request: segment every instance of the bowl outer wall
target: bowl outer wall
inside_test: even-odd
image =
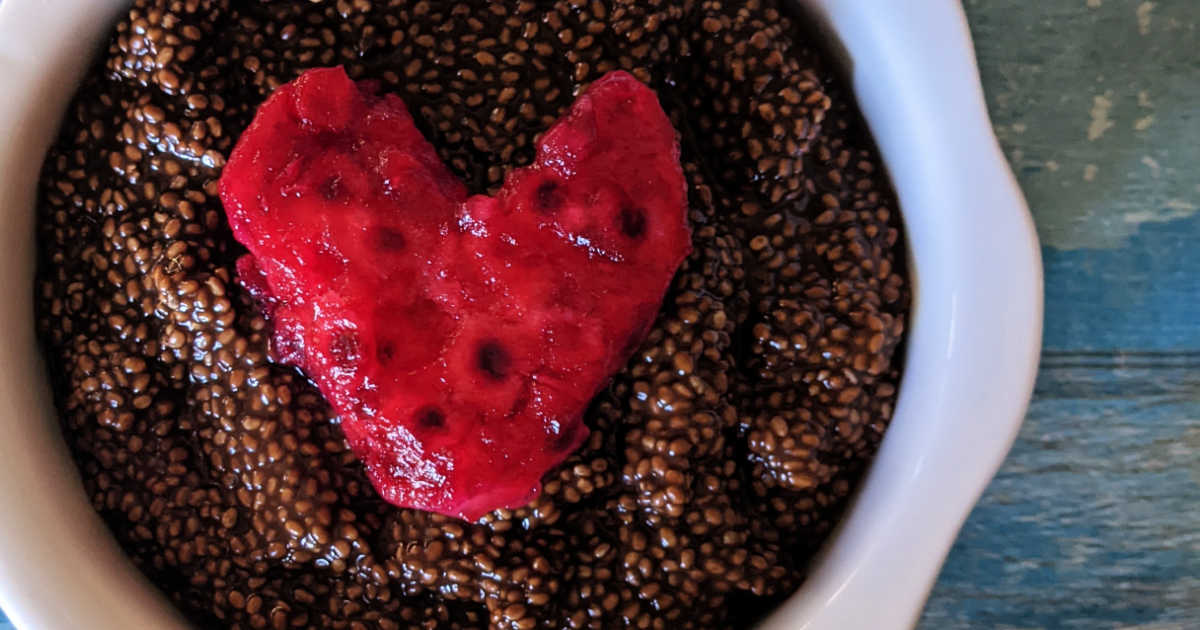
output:
[[[904,375],[893,425],[846,517],[815,564],[806,585],[763,624],[771,629],[884,630],[911,627],[960,525],[1012,444],[1031,391],[1041,331],[1041,269],[1036,239],[1024,201],[990,129],[962,7],[953,0],[802,0],[842,47],[849,76],[896,186],[904,212],[916,290]],[[186,628],[175,611],[128,562],[89,505],[58,430],[32,331],[33,207],[40,161],[91,53],[124,2],[117,0],[2,0],[0,7],[0,205],[11,227],[0,234],[0,320],[8,332],[0,342],[0,455],[8,464],[0,482],[0,530],[0,604],[19,628]]]
[[[0,460],[5,464],[0,489],[0,606],[18,628],[115,630],[129,628],[182,629],[186,627],[173,607],[151,587],[123,554],[88,501],[54,416],[44,369],[35,341],[32,303],[35,250],[33,219],[37,176],[62,114],[99,41],[122,3],[111,0],[5,0],[0,3],[0,211],[8,228],[0,231],[0,329],[6,332],[0,336]]]
[[[902,379],[893,422],[846,515],[815,560],[805,585],[762,625],[768,630],[887,630],[913,627],[961,525],[1004,459],[1020,428],[1033,388],[1041,345],[1043,294],[1040,248],[1027,204],[996,140],[987,112],[966,17],[958,0],[803,0],[834,44],[894,183],[903,212],[915,290]]]

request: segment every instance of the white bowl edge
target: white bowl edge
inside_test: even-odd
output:
[[[63,0],[30,1],[8,0],[0,4],[0,134],[0,209],[10,228],[0,232],[0,324],[5,332],[0,338],[0,450],[6,473],[0,477],[0,559],[0,606],[13,623],[21,629],[94,628],[98,630],[151,627],[170,630],[186,628],[176,610],[152,588],[122,552],[87,499],[55,418],[43,367],[35,341],[32,303],[35,254],[33,212],[37,177],[64,110],[98,43],[108,30],[118,3]]]
[[[915,625],[932,586],[964,520],[1006,456],[1023,421],[1036,376],[1042,332],[1042,267],[1037,237],[1027,205],[995,137],[985,103],[967,22],[960,1],[938,0],[911,3],[888,0],[801,0],[841,48],[844,67],[898,193],[910,251],[915,290],[899,397],[892,424],[844,518],[813,565],[805,585],[762,625],[766,630],[897,630]]]
[[[959,527],[1012,444],[1032,390],[1041,332],[1041,268],[1037,241],[1025,203],[990,129],[962,7],[954,0],[927,0],[917,5],[886,0],[800,0],[818,14],[847,52],[855,92],[893,178],[903,208],[917,289],[900,396],[892,426],[843,523],[834,534],[803,587],[763,624],[767,629],[898,630],[913,624]],[[0,378],[0,455],[7,459],[6,475],[0,477],[0,505],[9,506],[0,521],[0,604],[19,628],[185,628],[177,614],[132,567],[89,506],[57,430],[33,337],[32,297],[33,227],[31,209],[40,161],[21,157],[43,154],[94,45],[107,31],[111,14],[126,3],[119,0],[4,0],[0,5],[0,72],[6,88],[0,95],[0,208],[10,222],[0,244],[0,321],[9,333],[0,337]]]

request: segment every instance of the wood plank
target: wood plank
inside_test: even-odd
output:
[[[1195,0],[970,0],[966,2],[989,104],[997,132],[1031,204],[1045,250],[1046,280],[1046,347],[1054,349],[1200,349],[1200,233],[1200,108],[1200,3]]]
[[[1109,350],[1125,348],[1171,351],[1200,350],[1200,214],[1168,222],[1142,224],[1121,248],[1074,250],[1045,249],[1046,282],[1045,347],[1050,350]]]
[[[1200,143],[1185,141],[1200,134],[1200,123],[1195,104],[1200,101],[1200,4],[1192,0],[966,0],[965,5],[975,39],[981,72],[996,127],[1034,208],[1043,242],[1058,249],[1116,248],[1142,224],[1195,214],[1199,205],[1195,164],[1200,160]]]
[[[1037,628],[1188,630],[1200,629],[1200,247],[1200,142],[1200,35],[1200,3],[1193,0],[966,0],[994,124],[1031,204],[1043,242],[1046,271],[1046,353],[1029,417],[1007,462],[964,527],[920,623],[920,629]]]
[[[1200,353],[1053,353],[1046,357],[1029,416],[1011,456],[965,526],[931,598],[920,627],[929,630],[996,628],[1041,628],[1193,630],[1200,627],[1200,368]]]

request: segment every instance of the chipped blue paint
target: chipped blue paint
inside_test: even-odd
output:
[[[1185,217],[1200,210],[1199,142],[1185,140],[1200,137],[1200,32],[1200,4],[1194,0],[1091,0],[967,0],[966,6],[972,23],[981,69],[998,135],[1021,180],[1045,244],[1060,249],[1120,247],[1142,224]]]
[[[1152,356],[1092,356],[1070,353],[1047,355],[1038,384],[1035,401],[1010,459],[966,524],[926,610],[921,626],[922,630],[971,630],[983,628],[1041,628],[1193,630],[1200,627],[1200,369],[1200,354],[1175,355],[1173,368]],[[1120,368],[1127,360],[1147,367]]]
[[[1033,629],[1128,630],[1194,630],[1200,628],[1200,214],[1200,3],[1195,0],[966,0],[996,129],[1029,198],[1043,241],[1046,276],[1046,352],[1029,416],[1008,460],[965,525],[929,601],[919,630]]]
[[[1046,270],[1046,293],[1045,348],[1055,350],[1073,350],[1136,349],[1174,351],[1200,348],[1200,215],[1162,223],[1146,223],[1118,249],[1087,249],[1066,251],[1045,247],[1043,253]]]

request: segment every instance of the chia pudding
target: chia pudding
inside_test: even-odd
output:
[[[892,416],[908,293],[895,197],[853,102],[809,32],[775,0],[504,2],[139,0],[121,17],[98,63],[79,89],[43,169],[38,207],[37,321],[64,430],[92,503],[134,562],[199,628],[722,628],[747,626],[802,584],[809,559],[834,524]],[[234,262],[244,251],[230,233],[216,190],[225,161],[260,103],[307,68],[336,65],[401,97],[443,161],[475,192],[494,193],[509,169],[530,163],[536,139],[592,80],[621,68],[653,88],[680,136],[693,244],[646,339],[584,415],[590,438],[543,479],[541,495],[523,508],[495,510],[474,523],[390,505],[376,495],[324,398],[302,372],[271,360],[269,322],[237,280]]]

